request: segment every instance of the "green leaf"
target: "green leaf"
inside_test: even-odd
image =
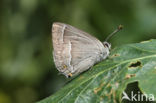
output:
[[[121,97],[123,92],[127,85],[127,84],[138,81],[138,85],[142,93],[153,94],[156,98],[156,86],[155,88],[156,80],[156,40],[148,40],[150,41],[140,42],[142,43],[129,44],[121,46],[112,50],[110,55],[107,59],[96,65],[86,72],[81,74],[56,93],[49,97],[37,103],[114,103],[121,102]]]

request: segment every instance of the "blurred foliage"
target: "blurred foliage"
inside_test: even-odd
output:
[[[54,21],[64,22],[65,23],[70,24],[85,31],[90,33],[98,38],[102,41],[120,24],[124,25],[124,30],[119,33],[110,40],[113,46],[113,48],[119,45],[129,43],[135,42],[139,42],[143,40],[147,40],[156,37],[155,32],[156,34],[156,12],[156,0],[127,0],[85,0],[1,0],[0,3],[0,69],[0,103],[32,103],[46,97],[55,92],[61,87],[65,84],[66,80],[64,76],[58,74],[58,72],[55,68],[52,57],[51,30],[51,26]]]

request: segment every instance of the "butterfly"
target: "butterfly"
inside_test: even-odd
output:
[[[67,24],[56,22],[52,24],[52,34],[53,52],[53,57],[55,65],[59,72],[67,77],[67,78],[78,75],[79,74],[82,72],[87,70],[95,64],[107,58],[108,57],[110,52],[109,51],[111,48],[111,44],[106,41],[114,34],[121,29],[122,29],[122,26],[119,26],[112,34],[108,36],[105,42],[102,42],[100,41],[96,38],[87,33],[72,26]]]

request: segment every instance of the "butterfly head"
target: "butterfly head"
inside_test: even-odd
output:
[[[103,42],[104,47],[107,48],[108,48],[109,51],[111,48],[111,44],[107,42]]]

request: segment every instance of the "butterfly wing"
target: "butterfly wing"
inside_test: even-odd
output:
[[[108,56],[109,52],[109,50],[108,48],[103,46],[103,45],[99,40],[92,36],[78,29],[67,24],[59,23],[54,23],[52,29],[52,38],[54,51],[53,52],[54,61],[57,68],[57,69],[67,77],[69,76],[76,75],[88,69],[93,65],[98,62],[104,59]]]

